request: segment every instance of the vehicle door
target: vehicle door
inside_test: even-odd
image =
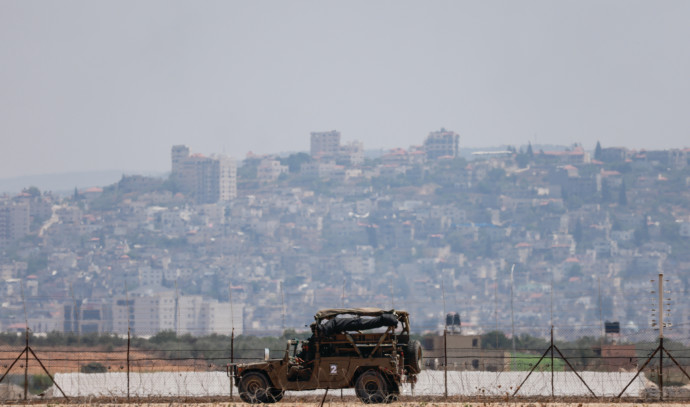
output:
[[[339,357],[322,357],[318,359],[317,378],[320,387],[339,388],[348,386],[349,380],[350,357],[337,356]]]

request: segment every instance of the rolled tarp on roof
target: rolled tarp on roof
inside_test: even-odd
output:
[[[407,311],[395,310],[384,310],[379,308],[369,307],[364,308],[345,308],[323,309],[318,311],[315,315],[315,320],[329,319],[339,315],[344,315],[367,316],[376,317],[381,315],[394,313],[398,315],[407,315]]]
[[[322,335],[328,336],[339,333],[350,331],[360,331],[379,328],[382,327],[397,327],[399,322],[396,315],[389,313],[384,313],[383,315],[376,317],[370,317],[362,318],[359,316],[353,317],[333,318],[328,320],[324,323],[318,325],[318,328]]]

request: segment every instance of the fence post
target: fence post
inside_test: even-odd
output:
[[[131,398],[130,397],[130,353],[131,339],[130,332],[131,334],[131,329],[132,328],[128,327],[127,349],[127,356],[126,354],[127,362],[127,399]]]
[[[26,345],[25,350],[25,354],[24,377],[24,398],[25,402],[27,400],[28,392],[28,357],[29,351],[28,353],[29,345],[29,330],[27,325],[25,333],[25,339]]]
[[[659,273],[658,288],[659,305],[658,307],[659,311],[658,315],[659,319],[659,379],[660,401],[664,401],[663,371],[663,362],[664,340],[663,327],[664,329],[663,314],[664,310],[663,303],[663,273]]]
[[[444,396],[447,400],[448,394],[448,385],[447,376],[448,370],[447,349],[447,330],[448,329],[444,328],[444,361]]]
[[[551,393],[552,399],[554,396],[554,348],[553,329],[553,325],[551,325],[551,330],[550,337],[551,347],[550,345],[551,355],[550,354],[551,361]]]
[[[234,331],[234,327],[232,328],[231,337],[231,345],[230,356],[231,364],[234,364],[234,336],[235,338]],[[233,393],[234,379],[233,375],[234,369],[234,365],[231,370],[230,377],[230,398],[232,401],[233,397]]]

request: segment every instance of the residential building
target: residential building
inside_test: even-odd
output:
[[[257,179],[262,183],[268,183],[276,181],[280,175],[288,173],[288,165],[283,165],[277,160],[268,158],[261,161],[261,162],[257,168]]]
[[[358,141],[353,141],[339,147],[339,156],[337,161],[347,165],[356,166],[362,164],[364,161],[364,150],[363,143]]]
[[[0,203],[0,247],[4,246],[22,238],[29,233],[30,223],[30,216],[29,203],[19,203],[6,201],[8,202]]]
[[[511,360],[509,352],[502,350],[497,350],[481,349],[481,335],[470,335],[448,334],[444,336],[428,336],[423,338],[422,343],[424,350],[424,358],[426,367],[437,368],[443,366],[444,360],[444,351],[447,359],[449,370],[470,371],[510,371]]]
[[[165,330],[174,331],[178,334],[204,335],[213,333],[230,335],[234,326],[236,336],[243,333],[243,306],[238,304],[222,303],[215,299],[210,299],[197,295],[181,295],[173,289],[166,288],[159,286],[145,286],[132,291],[126,296],[117,296],[112,306],[112,316],[114,333],[126,333],[128,325],[134,335],[152,335]]]
[[[328,157],[333,158],[338,155],[340,147],[340,140],[341,136],[340,132],[335,130],[327,132],[312,132],[311,136],[310,153],[312,157]]]
[[[623,162],[627,158],[628,150],[623,147],[609,147],[601,149],[601,161],[606,162]]]
[[[424,150],[428,159],[435,160],[441,157],[447,157],[454,158],[458,156],[459,150],[459,135],[451,131],[447,131],[443,127],[440,131],[432,132],[428,135],[424,142]]]
[[[129,328],[132,334],[142,336],[153,335],[164,330],[176,330],[176,313],[177,307],[175,290],[164,288],[160,286],[145,286],[132,291],[125,295],[120,295],[114,298],[112,306],[113,329],[115,333],[126,334]]]
[[[172,176],[183,193],[192,195],[197,203],[215,203],[219,201],[228,201],[237,197],[237,183],[236,164],[233,159],[224,155],[216,155],[209,157],[198,154],[189,154],[189,147],[177,145],[172,147]]]
[[[176,174],[180,172],[182,168],[182,163],[189,158],[190,154],[190,150],[188,146],[184,145],[176,145],[172,147],[171,155],[172,163],[172,173]]]
[[[73,332],[82,334],[95,333],[110,333],[113,327],[112,322],[111,305],[108,301],[100,300],[87,299],[85,300],[78,300],[68,301],[63,308],[63,325],[62,330],[65,332]],[[45,330],[41,332],[46,332],[49,330]]]

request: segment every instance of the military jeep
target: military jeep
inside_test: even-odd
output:
[[[307,340],[289,340],[282,359],[272,359],[262,362],[230,365],[242,401],[250,403],[273,403],[281,400],[285,391],[354,388],[357,396],[365,403],[383,403],[397,400],[402,382],[416,383],[416,376],[422,369],[422,348],[418,341],[410,339],[409,316],[405,311],[370,308],[355,308],[351,309],[325,309],[316,313],[315,322],[311,324],[312,336]],[[362,332],[374,329],[378,331]]]

